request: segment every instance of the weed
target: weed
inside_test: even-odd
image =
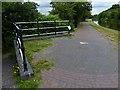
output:
[[[51,58],[50,60],[55,61],[56,59],[55,58]]]

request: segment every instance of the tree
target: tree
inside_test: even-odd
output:
[[[54,14],[52,15],[58,14],[61,19],[66,19],[70,20],[73,19],[74,12],[73,7],[71,3],[63,2],[52,2],[50,3],[52,6],[53,10],[49,12],[51,13],[49,14]]]
[[[70,3],[66,2],[53,2],[49,3],[53,6],[50,6],[53,8],[51,12],[49,13],[51,14],[55,14],[53,15],[57,14],[61,17],[59,18],[66,19],[67,19],[71,21],[74,21],[75,26],[77,26],[77,25],[80,21],[84,21],[86,19],[84,18],[89,18],[90,15],[91,17],[91,13],[90,12],[92,8],[91,3],[86,1],[87,2],[68,2]]]
[[[4,45],[2,46],[8,47],[6,46],[11,46],[13,42],[12,40],[14,39],[14,28],[15,30],[13,23],[13,22],[24,21],[32,21],[36,19],[39,14],[37,8],[38,4],[37,4],[33,2],[23,2],[25,3],[21,2],[2,2],[2,41]]]
[[[110,9],[109,7],[109,9],[102,12],[98,15],[98,23],[103,26],[106,27],[118,30],[120,30],[119,26],[120,28],[120,5],[118,4],[113,5]]]
[[[85,21],[85,19],[90,17],[91,15],[90,11],[92,10],[92,7],[90,2],[75,2],[74,4],[75,16],[74,14],[75,27],[77,27],[77,24],[82,21]]]
[[[107,10],[114,9],[120,8],[120,5],[118,4],[113,4],[115,5],[111,5],[113,6],[109,9]]]
[[[98,14],[93,15],[93,19],[92,17],[93,21],[98,21]]]

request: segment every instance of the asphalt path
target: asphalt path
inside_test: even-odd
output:
[[[100,33],[88,24],[88,22],[84,22],[83,25],[83,27],[77,32],[73,33],[74,35],[75,36],[71,39],[63,38],[54,39],[53,42],[54,43],[52,47],[45,49],[45,51],[38,53],[35,54],[36,59],[47,59],[49,60],[53,58],[55,59],[54,62],[55,63],[54,70],[49,71],[49,75],[47,76],[46,72],[44,72],[43,77],[44,80],[48,79],[47,80],[47,82],[52,82],[48,80],[52,80],[57,82],[53,82],[55,84],[50,84],[48,85],[47,83],[43,84],[42,88],[47,88],[45,87],[51,88],[58,87],[60,82],[58,84],[57,81],[62,81],[62,78],[67,72],[67,76],[64,76],[67,78],[65,82],[64,80],[65,84],[60,86],[62,87],[71,87],[71,85],[74,89],[76,87],[80,88],[81,87],[85,88],[88,87],[112,87],[117,87],[118,82],[118,51],[114,49],[116,47],[112,45],[100,34]],[[71,75],[73,79],[73,80],[68,79]],[[69,85],[68,82],[70,80],[71,83]],[[75,82],[75,84],[76,85],[72,86],[74,83],[72,82]],[[103,77],[96,77],[100,75]],[[78,76],[80,75],[83,75],[83,77]],[[52,78],[53,73],[55,73],[53,77]],[[89,80],[91,83],[88,84]],[[71,72],[75,74],[74,75],[72,74],[71,73]],[[63,73],[62,74],[62,75],[59,74]],[[54,78],[56,77],[57,79]],[[75,80],[77,79],[78,81]],[[79,84],[77,83],[80,82]],[[82,81],[81,79],[82,77]]]

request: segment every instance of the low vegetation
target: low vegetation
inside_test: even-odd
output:
[[[106,38],[112,42],[112,44],[118,45],[116,44],[120,43],[118,40],[120,36],[119,33],[120,32],[113,29],[106,28],[95,24],[96,23],[90,22],[88,23],[97,30],[102,33],[102,35],[106,37]]]
[[[102,12],[98,15],[98,23],[103,26],[109,28],[114,29],[120,31],[120,5],[118,4],[113,4],[115,5],[111,5],[113,6],[107,10],[106,10]]]

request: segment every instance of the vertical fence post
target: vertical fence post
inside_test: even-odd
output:
[[[40,35],[39,26],[39,22],[37,20],[37,26],[38,38]]]
[[[25,50],[23,41],[22,34],[23,31],[21,30],[19,30],[20,34],[21,47],[21,48],[23,55],[23,59],[24,71],[27,71],[27,64],[25,54]]]
[[[54,27],[55,34],[56,36],[56,21],[54,21],[55,29]]]

